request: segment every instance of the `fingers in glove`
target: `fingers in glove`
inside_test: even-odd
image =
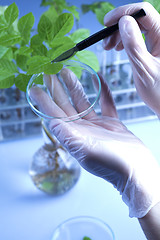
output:
[[[67,87],[69,92],[72,99],[72,101],[78,113],[80,113],[84,111],[89,108],[90,108],[91,104],[88,99],[80,82],[76,76],[71,70],[67,69],[63,69],[61,72],[61,75]],[[84,119],[88,119],[96,116],[95,110],[91,109],[92,111],[84,117]]]
[[[100,78],[101,84],[101,88],[100,103],[102,114],[102,116],[106,116],[116,118],[118,118],[118,116],[114,102],[113,98],[112,97],[111,92],[106,82],[103,77],[99,72],[98,74]]]
[[[65,112],[67,116],[73,116],[78,114],[74,107],[73,107],[65,90],[57,76],[58,75],[44,75],[44,81],[49,90],[50,94],[51,94],[52,98],[57,105]]]
[[[145,20],[144,22],[144,17],[137,19],[138,22],[142,24],[144,24],[144,28],[148,27],[148,22],[146,25],[146,20],[148,19],[148,15],[150,11],[148,10],[152,7],[153,8],[149,3],[144,2],[142,3],[130,4],[124,5],[114,9],[106,14],[104,18],[104,25],[109,26],[116,24],[122,16],[127,15],[131,15],[136,12],[142,8],[143,8],[146,13],[147,16],[145,16]],[[150,20],[149,21],[150,23]]]
[[[117,46],[121,44],[121,48],[120,50],[124,49],[123,48],[123,45],[121,39],[120,34],[121,33],[117,32],[115,33],[109,37],[105,38],[102,43],[104,49],[106,50],[110,50],[114,48],[117,50]]]
[[[137,78],[138,80],[139,87],[142,86],[147,87],[148,85],[151,86],[154,84],[153,76],[158,74],[157,69],[158,69],[154,61],[154,57],[149,53],[147,49],[139,28],[137,23],[132,17],[128,16],[125,16],[120,19],[119,24],[120,33],[123,40],[122,41],[129,59],[132,66],[135,82]]]
[[[146,13],[146,16],[141,18],[137,19],[137,21],[142,32],[146,33],[147,46],[151,49],[149,50],[152,51],[152,47],[153,49],[157,40],[157,29],[159,29],[160,21],[160,17],[158,13],[154,8],[152,5],[147,2],[141,2],[143,3],[130,4],[119,7],[111,11],[105,15],[104,19],[104,23],[106,26],[110,26],[119,22],[120,18],[125,15],[130,15],[139,10],[143,8]],[[117,33],[111,36],[110,37],[108,41],[104,39],[103,47],[108,50],[108,44],[113,41],[114,45],[113,47],[117,45],[121,40],[120,35],[118,38],[118,30]],[[116,37],[116,43],[114,43],[115,39]],[[160,32],[159,35],[160,37]]]
[[[57,105],[50,97],[47,93],[40,88],[36,86],[35,86],[30,89],[30,96],[34,102],[38,105],[38,109],[44,114],[53,117],[67,117],[67,116],[63,110],[57,106]]]
[[[145,103],[159,116],[159,90],[158,92],[159,86],[159,66],[160,64],[159,57],[156,57],[149,53],[141,34],[141,32],[137,23],[131,16],[125,16],[120,19],[119,23],[119,27],[120,33],[122,37],[123,44],[130,61],[132,67],[134,82],[135,80],[135,85],[138,93]],[[158,45],[153,51],[155,55],[158,55],[159,47]],[[159,40],[157,38],[157,43]],[[157,48],[157,53],[156,51]]]

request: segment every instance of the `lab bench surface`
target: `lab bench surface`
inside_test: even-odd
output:
[[[146,239],[136,218],[129,218],[128,213],[128,209],[121,199],[121,197],[117,191],[108,183],[103,180],[88,173],[84,170],[82,170],[79,180],[73,188],[62,196],[55,197],[47,195],[39,190],[34,186],[28,173],[29,165],[35,152],[43,143],[42,137],[35,137],[26,139],[4,142],[0,143],[0,239],[7,240],[51,240],[52,234],[56,226],[65,220],[72,217],[79,216],[91,216],[96,217],[106,222],[113,229],[116,239],[117,240],[144,240]],[[137,135],[150,147],[154,154],[158,157],[158,140],[160,131],[159,120],[151,121],[128,125],[129,129],[133,131]]]

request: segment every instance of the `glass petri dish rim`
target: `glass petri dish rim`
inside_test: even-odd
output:
[[[37,115],[41,118],[50,120],[53,119],[59,119],[63,120],[67,122],[68,121],[74,121],[84,117],[92,111],[94,106],[97,102],[100,96],[101,90],[101,83],[100,79],[98,75],[91,67],[86,64],[79,61],[72,60],[68,60],[66,61],[65,62],[63,68],[71,65],[74,66],[75,64],[79,64],[78,65],[92,73],[94,75],[95,75],[98,81],[98,85],[99,89],[98,88],[97,94],[93,103],[85,110],[80,113],[76,114],[72,116],[64,117],[58,117],[50,116],[46,114],[45,114],[40,111],[34,106],[30,100],[29,92],[30,88],[31,87],[34,80],[36,78],[42,74],[44,73],[33,74],[27,85],[26,92],[26,97],[29,104],[31,108],[35,113]]]
[[[61,223],[55,228],[53,233],[52,236],[51,240],[54,240],[54,238],[53,238],[55,233],[57,233],[55,232],[66,224],[71,223],[75,221],[82,220],[86,220],[84,221],[89,220],[90,222],[94,221],[95,223],[95,221],[101,224],[106,227],[107,227],[107,228],[109,231],[113,239],[113,240],[117,240],[115,239],[115,235],[111,227],[104,221],[96,217],[91,216],[87,216],[83,215],[82,216],[78,216],[72,217],[66,220],[65,220]]]

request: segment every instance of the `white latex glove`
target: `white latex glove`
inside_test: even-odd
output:
[[[160,193],[159,189],[160,183],[160,171],[157,163],[151,153],[138,138],[131,133],[118,119],[113,100],[108,87],[101,77],[102,89],[100,103],[102,112],[102,116],[97,116],[94,110],[82,119],[71,122],[65,122],[58,119],[54,119],[50,121],[50,129],[64,147],[69,151],[72,156],[76,158],[83,168],[91,173],[104,179],[113,184],[122,195],[122,199],[129,207],[130,216],[140,218],[144,216],[156,203],[160,201]],[[33,87],[31,90],[30,95],[37,103],[42,111],[49,115],[54,114],[58,111],[62,111],[64,116],[71,113],[79,112],[88,102],[87,98],[84,93],[82,88],[75,76],[70,70],[66,70],[61,74],[70,92],[75,108],[70,104],[62,89],[56,84],[57,88],[55,92],[59,91],[59,96],[63,96],[63,102],[59,101],[58,100],[56,105],[42,90],[37,87]],[[45,77],[46,84],[50,88],[52,87],[51,80],[58,81],[58,80],[55,76]],[[49,92],[52,93],[52,88]]]
[[[144,3],[139,3],[126,5],[113,10],[107,14],[104,18],[104,25],[109,26],[118,22],[119,22],[119,30],[120,31],[108,38],[104,39],[103,43],[103,47],[108,50],[114,48],[117,50],[121,50],[124,48],[129,58],[132,68],[133,72],[133,76],[135,83],[136,88],[140,96],[147,105],[160,117],[160,16],[158,12],[154,9],[152,5],[146,2],[142,2]],[[128,14],[129,15],[142,8],[146,11],[146,16],[138,19],[137,22],[130,16],[123,16]],[[141,30],[145,35],[146,45],[142,37]]]

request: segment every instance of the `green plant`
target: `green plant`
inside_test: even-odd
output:
[[[70,12],[74,15],[77,20],[79,20],[79,12],[77,11],[78,9],[76,6],[72,5],[71,6],[65,1],[67,0],[42,0],[41,5],[42,6],[50,6],[50,10],[55,13],[59,15],[59,14],[63,13],[64,10],[66,10]],[[53,16],[53,14],[50,15]]]
[[[103,21],[105,14],[109,12],[110,11],[115,8],[114,5],[113,6],[110,2],[98,1],[96,2],[95,2],[91,4],[82,4],[81,9],[82,7],[82,11],[84,14],[90,11],[92,11],[96,16],[96,17],[100,24],[104,25]]]
[[[63,67],[62,63],[51,63],[51,61],[65,51],[74,46],[79,41],[90,35],[88,29],[79,29],[73,32],[71,31],[74,24],[74,15],[70,12],[63,12],[52,6],[40,17],[37,29],[33,33],[34,18],[33,14],[29,13],[19,19],[19,11],[17,5],[14,3],[6,7],[1,7],[0,10],[0,69],[1,73],[0,78],[0,88],[8,88],[15,84],[20,90],[25,91],[31,75],[43,72],[47,74],[55,74]],[[97,71],[98,71],[99,67],[98,61],[96,55],[90,51],[81,51],[74,58],[89,65]],[[77,17],[76,9],[72,7],[71,9]],[[58,0],[59,6],[61,2]],[[44,4],[46,1],[43,1]]]

